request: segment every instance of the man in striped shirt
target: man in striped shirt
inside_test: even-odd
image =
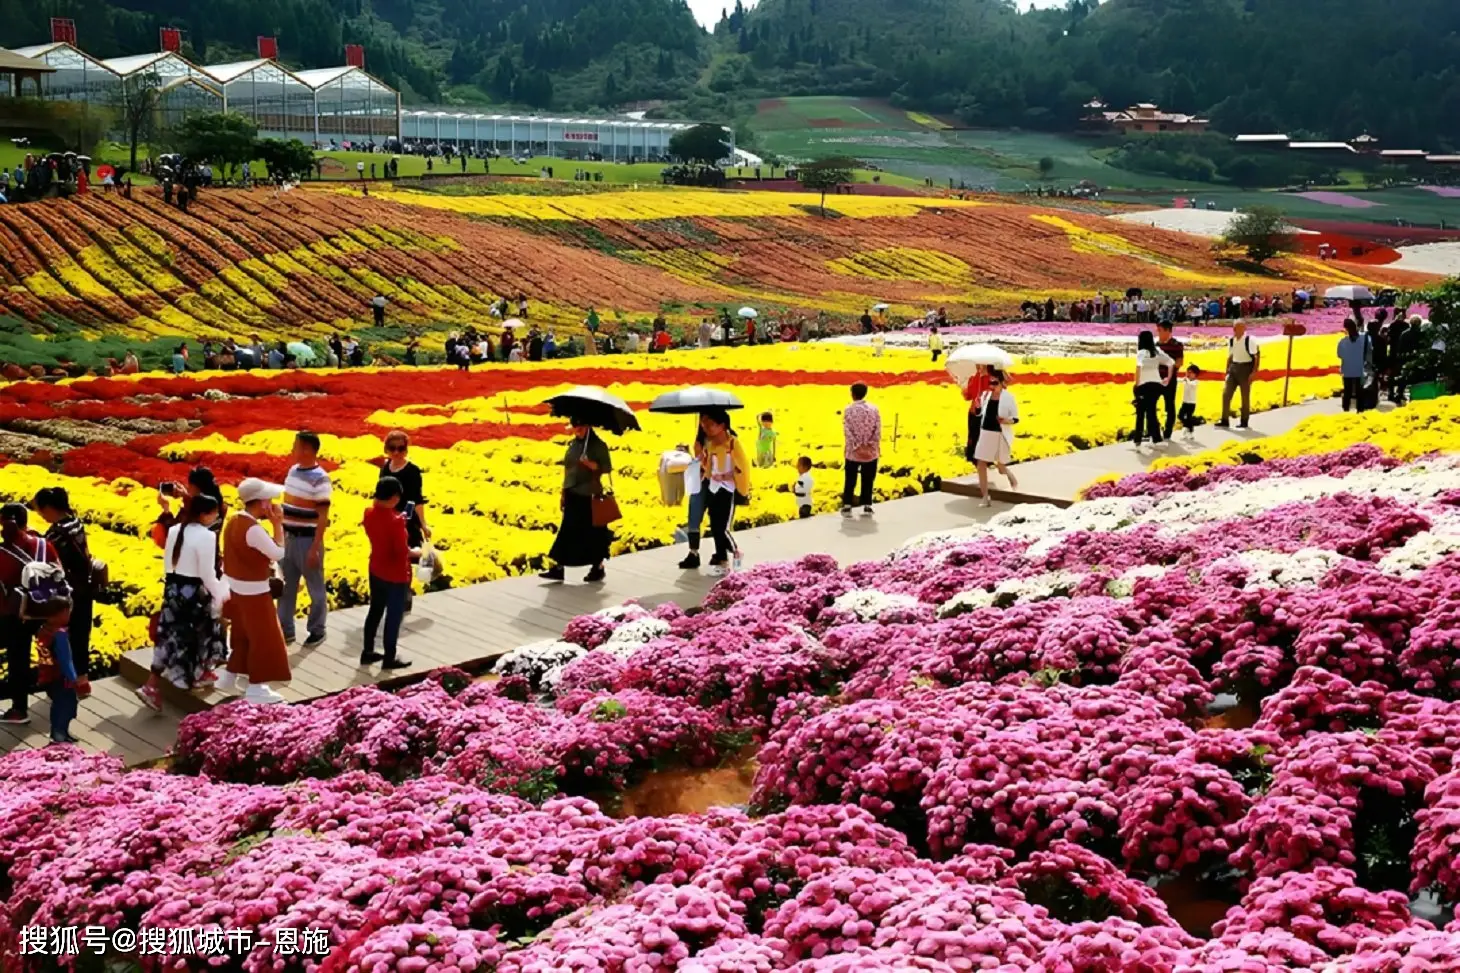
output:
[[[303,579],[310,598],[305,647],[313,647],[323,642],[326,634],[327,601],[324,567],[324,541],[329,523],[331,484],[329,475],[318,462],[320,439],[316,433],[301,430],[296,436],[292,453],[293,463],[285,479],[282,501],[282,522],[285,535],[285,557],[280,561],[284,585],[278,604],[279,620],[287,643],[295,640],[296,606],[299,583]]]

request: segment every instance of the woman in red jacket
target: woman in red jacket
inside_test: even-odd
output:
[[[399,509],[402,496],[401,482],[386,475],[378,480],[374,496],[374,503],[364,514],[363,523],[371,548],[369,567],[370,602],[364,628],[364,647],[360,660],[362,667],[383,660],[383,669],[396,670],[410,667],[411,661],[397,657],[397,642],[411,579],[411,559],[414,553],[409,545],[407,519],[410,512]],[[374,650],[376,635],[383,616],[385,625],[383,657]]]

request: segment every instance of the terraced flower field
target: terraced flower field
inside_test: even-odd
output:
[[[589,307],[599,308],[609,329],[665,311],[673,323],[688,324],[720,307],[744,304],[851,318],[873,302],[889,302],[895,317],[942,304],[958,317],[1004,316],[1030,294],[1069,299],[1097,290],[1141,286],[1165,291],[1271,290],[1274,281],[1230,272],[1200,240],[1143,227],[1111,224],[1101,217],[1001,203],[914,197],[832,197],[832,215],[820,216],[815,195],[793,193],[616,192],[574,196],[448,196],[400,191],[365,197],[345,191],[206,191],[186,214],[168,206],[150,189],[130,201],[97,195],[0,210],[0,332],[49,340],[106,337],[143,341],[164,336],[306,338],[364,324],[375,293],[389,299],[391,323],[432,332],[490,322],[490,304],[501,295],[528,294],[532,316],[565,331],[575,329]],[[1421,277],[1298,260],[1278,266],[1292,281],[1419,281]]]

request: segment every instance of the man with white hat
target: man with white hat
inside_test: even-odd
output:
[[[291,677],[287,648],[270,587],[275,563],[285,556],[281,507],[271,502],[283,494],[283,486],[248,477],[238,485],[240,511],[229,520],[223,533],[224,580],[231,592],[225,612],[230,623],[230,657],[216,687],[223,692],[246,688],[244,700],[267,704],[285,701],[269,684],[289,681]],[[266,521],[270,524],[272,535],[262,525]]]

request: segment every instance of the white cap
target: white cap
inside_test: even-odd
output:
[[[271,500],[281,496],[284,491],[281,485],[267,482],[258,478],[251,477],[243,480],[238,487],[238,493],[240,502],[245,505],[256,500]]]

